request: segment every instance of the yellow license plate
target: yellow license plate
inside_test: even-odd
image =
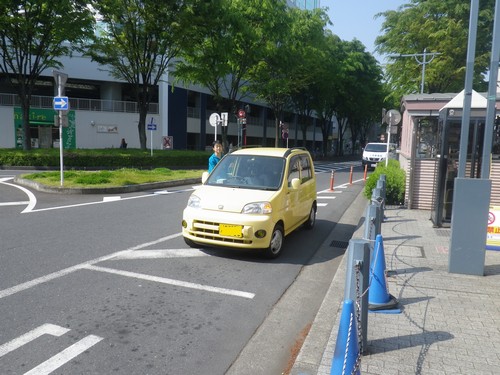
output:
[[[219,226],[219,234],[223,236],[239,237],[240,239],[242,236],[242,227],[241,225],[221,224]]]

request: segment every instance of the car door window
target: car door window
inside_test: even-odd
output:
[[[288,186],[291,186],[291,183],[292,179],[297,178],[301,179],[300,178],[300,173],[301,165],[299,156],[295,156],[291,158],[290,163],[288,178]]]
[[[302,184],[303,183],[311,179],[312,177],[312,173],[310,161],[308,157],[304,155],[303,154],[300,158],[301,172],[300,170],[301,178],[300,176]]]

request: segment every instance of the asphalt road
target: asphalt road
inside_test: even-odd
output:
[[[280,374],[285,370],[316,312],[334,274],[335,261],[344,253],[339,249],[315,257],[317,250],[335,227],[361,189],[363,174],[359,166],[354,168],[353,185],[348,184],[351,163],[317,166],[319,209],[315,228],[311,231],[299,230],[286,238],[284,254],[271,262],[252,253],[227,250],[188,249],[179,233],[182,211],[193,186],[181,186],[160,190],[117,195],[63,195],[38,192],[13,184],[11,178],[20,171],[0,171],[0,353],[0,374],[182,374]],[[321,264],[315,282],[299,283],[304,266],[312,263]],[[335,190],[330,192],[331,173],[335,169]]]

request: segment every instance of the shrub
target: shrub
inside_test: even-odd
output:
[[[403,204],[404,202],[406,174],[404,170],[400,168],[399,162],[393,159],[389,159],[387,167],[385,166],[385,162],[378,164],[374,171],[369,177],[366,182],[364,192],[364,196],[371,200],[373,188],[374,190],[381,175],[386,175],[386,204],[395,205]]]
[[[152,157],[150,150],[128,149],[75,149],[73,150],[65,150],[63,163],[66,169],[106,169],[129,168],[149,169],[158,168],[193,168],[206,167],[211,152],[202,151],[180,150],[155,150]],[[59,149],[34,149],[27,151],[12,149],[0,149],[0,166],[6,167],[21,166],[30,166],[34,168],[42,167],[51,169],[59,167],[60,161]]]

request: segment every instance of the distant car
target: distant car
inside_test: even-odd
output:
[[[389,158],[397,158],[396,148],[396,144],[392,143],[389,143],[389,149],[387,143],[368,143],[363,150],[362,159],[362,166],[368,165],[368,168],[375,168],[379,162],[385,161],[388,153]]]
[[[185,242],[190,246],[195,247],[204,245],[221,247],[262,250],[267,257],[272,258],[279,256],[282,251],[285,236],[302,226],[312,230],[316,220],[317,203],[316,196],[316,181],[312,159],[308,151],[298,148],[247,148],[238,150],[224,156],[209,176],[206,171],[202,178],[202,185],[197,188],[188,199],[187,206],[183,211],[182,232]]]

